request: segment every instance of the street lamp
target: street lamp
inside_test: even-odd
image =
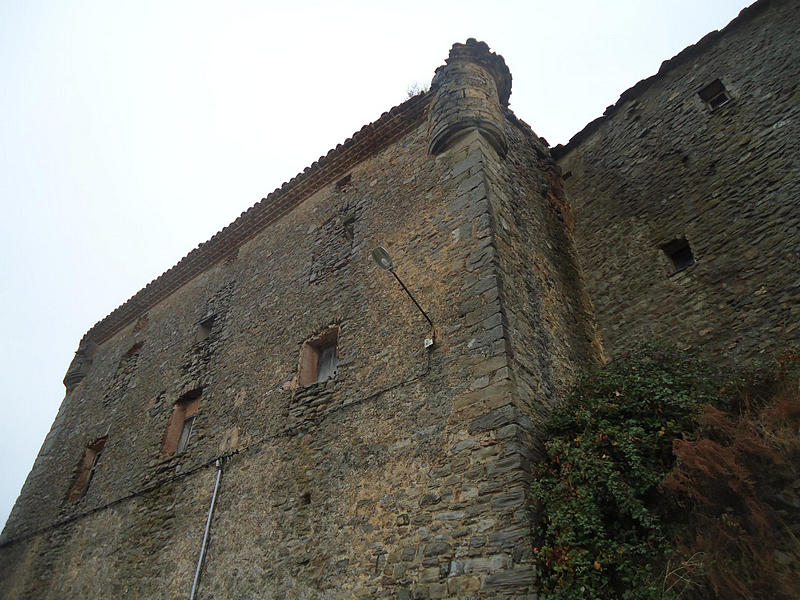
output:
[[[390,272],[395,278],[417,307],[429,324],[431,328],[431,336],[425,339],[425,348],[432,346],[434,342],[434,336],[435,332],[434,325],[432,321],[399,277],[394,270],[392,258],[385,248],[379,246],[372,251],[372,258],[381,269]]]

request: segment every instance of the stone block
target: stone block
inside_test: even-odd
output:
[[[482,589],[489,592],[506,590],[518,593],[523,590],[525,586],[532,586],[534,582],[534,572],[532,567],[528,566],[523,566],[517,568],[500,571],[488,575],[484,581]]]

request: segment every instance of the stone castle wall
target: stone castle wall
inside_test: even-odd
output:
[[[65,377],[67,394],[0,540],[0,598],[38,599],[73,597],[189,597],[218,468],[222,475],[198,597],[338,599],[536,598],[531,510],[527,491],[546,415],[580,371],[643,339],[660,338],[749,359],[798,339],[798,220],[796,16],[790,2],[762,0],[721,34],[711,36],[636,87],[565,147],[552,150],[507,108],[511,79],[503,59],[475,40],[455,45],[430,90],[384,115],[271,195],[91,329]],[[300,386],[303,345],[333,328],[338,328],[338,372],[332,380]],[[171,457],[163,441],[176,402],[187,394],[200,395],[189,445]],[[381,244],[394,256],[395,270],[434,321],[434,332],[392,276],[374,265],[369,252]],[[69,502],[87,448],[104,437],[106,445],[83,498]],[[719,77],[731,100],[712,110],[696,92]],[[675,240],[688,242],[697,262],[679,270],[665,252]],[[433,333],[436,345],[426,349],[422,342]]]
[[[700,347],[708,354],[752,361],[800,341],[800,162],[800,68],[797,39],[800,16],[795,2],[777,0],[755,4],[721,34],[711,34],[663,66],[660,74],[627,91],[612,109],[564,148],[556,148],[576,220],[575,239],[607,352],[614,357],[636,342],[655,338]],[[697,263],[678,272],[662,246],[682,237],[688,241]],[[731,100],[715,109],[705,103],[697,92],[718,78],[727,90]]]
[[[273,598],[523,598],[535,594],[527,494],[536,406],[550,406],[582,362],[594,360],[584,325],[570,318],[560,294],[570,292],[576,267],[564,223],[540,183],[554,175],[542,149],[531,150],[532,134],[507,115],[494,83],[506,66],[482,44],[469,43],[451,56],[453,71],[471,73],[462,83],[435,86],[426,99],[429,113],[396,142],[371,155],[316,192],[227,257],[203,271],[106,340],[84,347],[68,380],[69,392],[6,528],[0,555],[0,594],[12,598],[117,597],[188,597],[215,481],[215,459],[223,455],[221,483],[201,585],[201,597]],[[297,379],[302,343],[332,325],[339,326],[337,378],[300,389]],[[187,450],[168,457],[161,449],[175,401],[192,391],[202,390]],[[398,273],[435,322],[436,345],[423,348],[430,327],[390,274],[377,269],[368,252],[380,244],[392,253]],[[74,503],[66,501],[88,444],[107,435],[101,461],[84,497]],[[540,227],[510,227],[498,214],[515,202],[554,238],[550,245],[532,239]],[[438,96],[460,97],[483,97],[494,124],[469,128],[470,108]],[[526,294],[547,299],[526,315],[508,277],[527,277]],[[502,191],[517,171],[530,174],[512,191]],[[429,154],[432,128],[442,135],[435,154]],[[528,262],[535,262],[547,276],[526,276]],[[540,378],[526,361],[547,366]],[[463,68],[477,54],[488,63]],[[516,380],[528,382],[524,395],[516,392]],[[504,160],[495,148],[502,138]]]

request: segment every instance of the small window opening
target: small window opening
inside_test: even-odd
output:
[[[309,505],[311,502],[311,492],[307,492],[301,495],[301,503],[304,505]]]
[[[339,331],[338,327],[331,327],[321,334],[305,342],[302,348],[298,382],[301,387],[305,387],[314,383],[323,382],[336,377],[338,366],[338,337]]]
[[[184,451],[187,445],[192,431],[192,427],[195,419],[195,414],[184,419],[182,428],[176,452],[180,453]]]
[[[346,175],[336,182],[336,190],[342,190],[349,186],[351,182],[351,173]]]
[[[699,90],[698,95],[708,106],[712,110],[718,108],[727,103],[731,99],[723,83],[718,78],[711,83]]]
[[[175,404],[169,420],[162,448],[163,452],[169,456],[185,452],[191,436],[202,392],[200,388],[183,395]]]
[[[684,238],[674,240],[662,246],[662,249],[672,262],[675,272],[682,270],[692,265],[696,262],[691,248],[688,241]]]
[[[198,322],[197,326],[196,341],[199,342],[206,340],[210,335],[214,325],[216,319],[216,315],[210,315]]]
[[[354,237],[355,218],[352,217],[345,220],[343,224],[343,230],[345,238],[350,241],[353,241]]]
[[[78,475],[70,491],[68,498],[69,502],[75,502],[85,495],[99,465],[100,459],[107,437],[103,437],[90,444],[85,450]]]

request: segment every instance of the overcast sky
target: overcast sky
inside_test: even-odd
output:
[[[4,523],[65,393],[62,379],[82,336],[92,325],[261,198],[383,112],[405,100],[409,84],[427,85],[453,43],[475,36],[504,57],[514,77],[510,107],[553,145],[564,143],[629,87],[658,70],[660,63],[714,29],[724,27],[749,1],[735,0],[468,2],[303,2],[229,1],[73,1],[1,0],[0,7],[0,308],[4,322],[0,352],[5,380],[0,397],[0,523]]]

